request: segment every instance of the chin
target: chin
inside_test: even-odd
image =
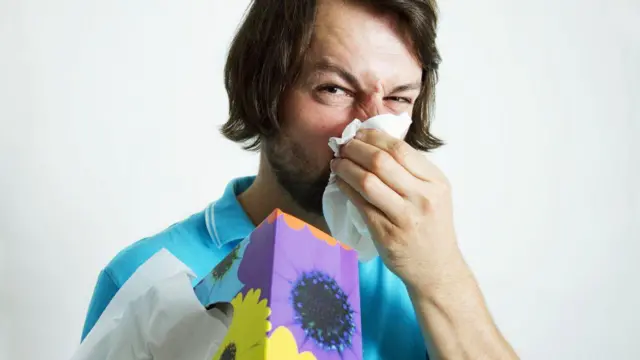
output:
[[[291,178],[286,176],[281,176],[277,177],[280,184],[296,204],[305,211],[315,215],[323,216],[322,201],[324,191],[328,183],[331,170],[327,169],[317,176],[305,179],[299,177],[295,178]]]
[[[322,215],[322,198],[330,176],[330,169],[329,164],[330,158],[322,162],[302,144],[290,142],[278,142],[266,145],[266,158],[268,161],[275,178],[282,189],[289,194],[291,200],[303,210],[315,215]],[[318,163],[323,164],[318,167]]]

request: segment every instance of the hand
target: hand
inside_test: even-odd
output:
[[[400,277],[410,290],[423,291],[425,287],[438,284],[460,274],[458,266],[462,259],[457,245],[452,216],[452,202],[449,182],[441,171],[420,153],[405,142],[378,130],[360,130],[356,137],[341,148],[341,157],[333,160],[331,166],[337,177],[337,185],[359,210],[367,223],[380,256],[390,270]]]

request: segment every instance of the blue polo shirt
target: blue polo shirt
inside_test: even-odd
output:
[[[255,177],[237,178],[228,184],[222,197],[201,211],[155,235],[138,241],[121,251],[100,273],[88,311],[82,335],[84,339],[118,290],[136,270],[142,264],[159,250],[165,248],[193,270],[197,277],[194,281],[194,285],[202,278],[235,247],[237,243],[249,235],[255,228],[236,198],[251,185]],[[414,311],[405,286],[396,276],[387,269],[381,260],[377,258],[360,266],[361,315],[362,323],[364,360],[387,359],[426,359],[426,349]]]

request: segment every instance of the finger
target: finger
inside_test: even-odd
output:
[[[371,129],[362,129],[357,132],[356,139],[357,139],[381,149],[388,153],[401,165],[414,176],[422,180],[428,181],[444,180],[444,174],[421,153],[413,148],[404,141],[393,137],[382,131]]]
[[[372,217],[385,217],[384,213],[378,209],[369,202],[356,190],[341,178],[336,178],[336,184],[341,191],[347,196],[352,203],[356,206],[363,216],[367,218]]]
[[[388,219],[385,214],[362,197],[362,195],[342,179],[336,177],[336,184],[338,187],[356,207],[369,227],[382,227],[382,230],[388,232],[388,230],[383,230],[393,226]]]
[[[422,182],[401,165],[386,151],[357,139],[353,139],[346,144],[341,149],[341,157],[351,160],[366,170],[374,174],[387,185],[396,192],[405,197],[411,197],[419,189]]]
[[[348,184],[354,189],[369,203],[380,210],[388,217],[390,221],[397,224],[401,220],[405,201],[403,197],[394,191],[383,182],[374,174],[367,171],[349,159],[340,158],[332,160],[332,169],[334,173]]]

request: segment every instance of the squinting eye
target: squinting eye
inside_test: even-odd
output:
[[[404,103],[411,104],[412,102],[413,101],[409,98],[401,97],[387,97],[386,100],[389,100]]]
[[[338,95],[349,94],[345,90],[337,86],[332,85],[328,85],[319,88],[320,91],[328,93],[332,95]]]

